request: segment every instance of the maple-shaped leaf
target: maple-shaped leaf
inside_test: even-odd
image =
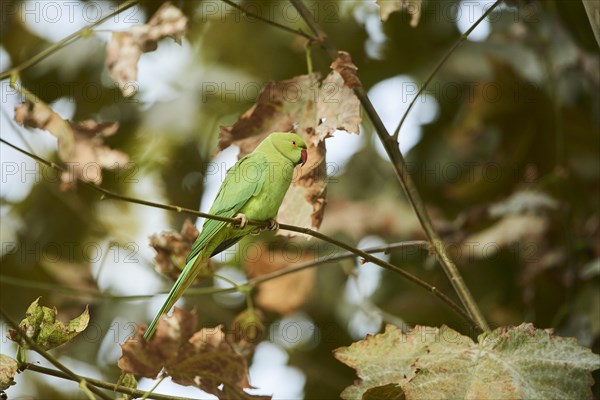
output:
[[[180,233],[176,232],[162,232],[158,234],[154,234],[150,236],[150,245],[156,251],[155,260],[155,269],[160,273],[174,280],[177,279],[185,265],[186,259],[191,250],[192,245],[198,236],[199,231],[190,219],[186,219],[183,225]]]
[[[360,121],[360,102],[349,85],[339,71],[344,71],[344,75],[351,76],[347,69],[351,61],[345,52],[345,59],[331,65],[337,67],[321,82],[318,74],[298,76],[288,80],[268,82],[259,94],[254,105],[242,115],[234,125],[220,128],[219,151],[236,144],[240,148],[239,159],[251,152],[270,133],[278,131],[294,131],[302,137],[308,145],[308,163],[297,170],[292,184],[285,197],[277,218],[279,222],[307,227],[318,228],[321,223],[324,211],[327,182],[325,138],[332,136],[336,129],[358,134]],[[356,86],[357,78],[351,84]]]
[[[195,386],[222,399],[256,399],[265,397],[253,396],[243,391],[244,388],[251,388],[248,379],[248,367],[245,358],[236,352],[226,340],[221,326],[202,329],[196,332],[197,318],[195,312],[191,312],[175,307],[172,316],[160,318],[156,332],[148,342],[142,337],[146,327],[142,325],[138,326],[135,336],[129,339],[121,346],[123,354],[118,363],[119,367],[125,372],[149,378],[155,378],[162,369],[174,382],[188,386]]]
[[[92,120],[88,120],[80,122],[73,122],[64,120],[48,106],[39,100],[34,103],[26,102],[16,106],[14,119],[18,123],[27,127],[43,129],[53,134],[58,140],[58,153],[61,160],[66,163],[66,170],[61,173],[61,189],[66,190],[72,188],[77,179],[96,184],[102,183],[102,169],[109,169],[126,168],[130,158],[123,152],[111,149],[104,144],[104,139],[115,134],[119,126],[118,122],[110,122],[98,123]]]
[[[286,274],[262,283],[258,287],[258,292],[255,299],[257,305],[266,310],[273,311],[286,315],[294,313],[304,304],[314,285],[316,269],[310,268],[290,274]],[[270,249],[262,243],[258,249],[259,256],[250,258],[245,261],[244,267],[249,277],[256,277],[283,269],[293,264],[298,264],[313,261],[315,257],[313,252],[303,252],[299,256],[287,254],[285,249]]]
[[[125,97],[133,96],[137,91],[137,84],[138,62],[142,53],[156,50],[158,41],[166,37],[172,37],[178,44],[187,31],[188,19],[180,10],[169,2],[165,2],[154,14],[147,24],[137,25],[126,31],[113,33],[107,46],[106,65],[114,81],[116,81]]]
[[[380,9],[380,14],[381,20],[385,22],[389,17],[391,13],[401,10],[406,10],[411,17],[410,23],[411,27],[416,27],[419,22],[421,14],[422,0],[375,0]]]
[[[10,357],[0,353],[0,390],[7,390],[11,386],[15,384],[14,377],[18,370],[18,362],[14,359]]]
[[[29,306],[26,312],[26,317],[20,322],[19,326],[33,341],[45,350],[53,349],[69,341],[86,329],[89,322],[89,312],[87,306],[81,315],[73,319],[66,324],[56,319],[58,312],[56,308],[50,308],[39,305],[39,297]],[[28,348],[27,343],[22,339],[17,331],[13,329],[9,329],[9,338],[17,343],[24,348]]]
[[[368,395],[388,393],[384,398],[415,399],[436,398],[489,399],[540,399],[591,398],[592,372],[600,367],[600,356],[577,344],[576,339],[553,336],[550,331],[537,329],[530,324],[523,324],[516,327],[502,327],[479,336],[478,343],[445,326],[438,328],[418,326],[405,334],[398,328],[388,324],[384,333],[367,337],[347,347],[336,349],[334,354],[337,359],[356,370],[361,380],[343,391],[341,396],[345,399],[361,399]]]

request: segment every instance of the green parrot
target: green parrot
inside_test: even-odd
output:
[[[278,224],[274,219],[292,180],[295,166],[307,163],[307,145],[297,134],[291,133],[275,132],[266,137],[253,152],[240,159],[227,173],[210,210],[210,214],[239,219],[239,226],[233,226],[228,223],[207,218],[186,260],[186,265],[169,293],[166,300],[144,333],[144,339],[149,340],[152,336],[162,315],[168,312],[191,284],[201,273],[210,274],[206,264],[210,258],[238,242],[244,236],[251,232],[255,227],[246,225],[248,220],[269,221],[268,229],[278,229]]]

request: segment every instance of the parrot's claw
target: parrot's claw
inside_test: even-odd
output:
[[[268,222],[264,229],[267,230],[271,231],[275,231],[279,229],[279,224],[275,219],[271,219],[266,222]]]
[[[233,218],[240,221],[237,223],[232,224],[232,226],[234,229],[238,229],[240,230],[245,228],[248,223],[248,218],[244,215],[246,214],[239,213]]]

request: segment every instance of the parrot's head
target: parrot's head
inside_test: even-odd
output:
[[[271,141],[275,148],[296,165],[300,164],[303,165],[307,162],[307,146],[301,137],[294,133],[280,132],[276,132],[269,135],[268,139]]]

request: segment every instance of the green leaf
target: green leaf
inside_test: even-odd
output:
[[[38,304],[40,297],[31,304],[26,312],[26,317],[20,322],[19,326],[32,340],[45,350],[49,350],[59,346],[71,340],[86,328],[89,322],[89,312],[87,307],[80,316],[70,321],[66,324],[56,319],[57,313],[56,308],[49,308]],[[19,343],[22,347],[27,348],[27,345],[15,330],[11,329],[9,332],[9,338],[14,341]]]
[[[537,329],[530,324],[523,324],[517,327],[502,327],[478,337],[478,343],[445,326],[438,328],[418,326],[405,334],[395,327],[388,324],[385,332],[374,336],[370,335],[348,347],[338,349],[333,353],[337,359],[356,370],[361,380],[343,391],[342,398],[347,399],[374,398],[375,393],[381,399],[402,398],[399,391],[392,391],[390,384],[398,385],[407,400],[427,398],[510,399],[591,398],[592,371],[600,367],[600,356],[577,344],[576,339],[553,336],[550,331]]]
[[[13,379],[18,370],[18,364],[16,360],[10,357],[0,353],[0,390],[6,390],[11,386],[15,384]]]
[[[137,380],[134,374],[128,373],[123,373],[119,379],[118,383],[122,386],[129,388],[136,389],[138,384]],[[120,397],[117,398],[117,400],[130,400],[134,398],[132,395],[122,393]]]

